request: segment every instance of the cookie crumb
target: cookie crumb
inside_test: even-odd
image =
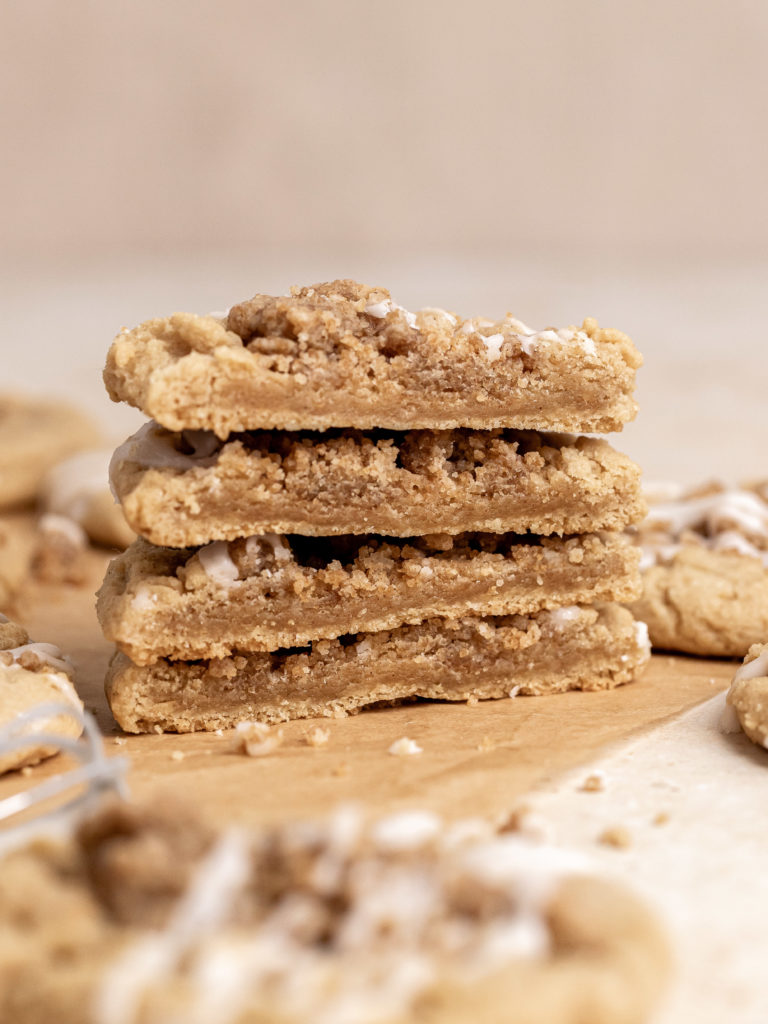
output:
[[[163,734],[163,730],[161,726],[159,724],[155,724],[153,727],[153,732],[158,735],[162,735]]]
[[[274,730],[267,723],[252,721],[240,721],[236,727],[236,750],[250,757],[258,757],[267,755],[273,752],[283,742],[283,729]]]
[[[601,771],[595,771],[587,776],[579,787],[579,790],[583,792],[602,792],[605,788],[605,774]]]
[[[422,748],[412,739],[406,737],[402,737],[392,743],[388,749],[388,753],[395,756],[401,757],[419,754],[423,752]]]
[[[29,776],[32,772],[32,766],[26,765],[20,769],[20,774],[25,777]]]
[[[514,808],[496,823],[496,830],[498,834],[514,833],[522,835],[535,840],[548,842],[552,840],[552,830],[550,824],[528,804],[521,804]]]
[[[670,820],[670,816],[668,812],[664,811],[661,811],[656,814],[652,820],[652,824],[656,826],[661,826],[667,824]]]
[[[476,706],[480,703],[478,697],[474,695],[470,695],[466,701],[466,705],[472,707]]]
[[[316,748],[326,745],[329,742],[331,733],[329,728],[316,727],[305,736],[307,745]]]
[[[477,751],[488,752],[496,749],[496,742],[487,736],[483,736],[477,747]]]
[[[344,777],[349,775],[350,771],[350,767],[348,763],[343,762],[333,768],[331,774],[336,777]]]
[[[224,735],[224,730],[220,728],[214,731],[213,735],[218,736],[220,737]]]
[[[113,743],[118,746],[122,746],[126,744],[126,738],[117,736],[113,738]]]
[[[179,750],[175,750],[170,754],[170,759],[178,762],[184,760],[185,756],[185,753]]]
[[[632,846],[632,839],[630,833],[626,827],[622,826],[613,826],[605,829],[599,836],[598,841],[599,843],[619,849],[626,849]]]

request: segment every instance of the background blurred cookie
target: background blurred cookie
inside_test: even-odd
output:
[[[685,491],[671,484],[648,488],[649,514],[636,532],[642,548],[643,595],[629,606],[637,618],[647,622],[653,646],[707,656],[743,656],[751,646],[768,635],[768,482],[728,489],[718,482]]]
[[[65,403],[57,400],[6,395],[0,395],[0,509],[6,509],[32,501],[36,498],[43,478],[49,469],[66,456],[100,442],[100,432],[88,417]]]
[[[81,713],[83,706],[73,686],[74,667],[55,645],[44,643],[31,643],[24,629],[0,614],[0,727],[7,725],[23,713],[41,705],[53,703],[67,705]],[[0,773],[38,762],[56,753],[57,747],[32,742],[28,746],[0,753]],[[42,731],[76,739],[83,729],[79,716],[63,713],[52,715],[37,722],[35,731]]]
[[[121,508],[115,501],[111,493],[109,483],[109,465],[112,452],[106,449],[79,452],[59,462],[48,471],[41,483],[40,496],[41,504],[46,513],[70,520],[81,528],[92,542],[108,547],[125,548],[135,539],[135,535],[127,525]]]

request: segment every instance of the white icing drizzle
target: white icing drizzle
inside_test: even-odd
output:
[[[552,610],[547,613],[549,620],[556,629],[562,629],[572,622],[578,619],[581,615],[581,608],[575,604],[570,606],[566,606]]]
[[[640,567],[643,571],[658,563],[671,561],[683,545],[681,537],[685,531],[694,531],[702,545],[713,551],[731,551],[760,560],[768,568],[768,505],[755,493],[734,488],[721,490],[698,498],[668,500],[652,505],[643,526],[644,532]],[[675,492],[670,488],[657,484],[653,486],[654,493]]]
[[[503,333],[496,333],[489,335],[480,335],[486,348],[486,352],[489,362],[496,362],[500,357],[502,345],[505,339]]]
[[[112,493],[116,496],[114,481],[119,467],[124,463],[135,463],[144,468],[177,468],[185,471],[196,466],[204,467],[215,464],[221,443],[211,431],[184,431],[184,437],[194,449],[189,455],[179,451],[173,443],[173,435],[167,432],[154,421],[149,421],[117,448],[112,457],[109,467],[109,476]]]
[[[378,319],[382,319],[392,312],[399,312],[403,314],[409,327],[418,330],[416,319],[416,314],[395,303],[390,300],[382,300],[376,303],[369,303],[365,308],[366,313]]]
[[[728,703],[726,698],[718,720],[718,726],[720,731],[725,734],[736,734],[741,732],[741,724],[739,720],[738,715],[734,707]]]
[[[71,660],[56,646],[52,644],[39,642],[32,642],[9,650],[4,653],[9,653],[17,665],[24,653],[31,653],[35,655],[43,662],[49,665],[57,671],[69,675],[74,674],[74,666]]]
[[[201,565],[206,575],[224,588],[229,588],[238,582],[239,571],[237,566],[230,556],[228,543],[224,541],[215,541],[199,549],[197,554]]]
[[[651,647],[648,625],[645,622],[638,620],[634,623],[635,629],[635,634],[637,647],[642,651],[650,653]]]
[[[40,518],[38,525],[41,531],[45,534],[52,535],[59,534],[77,548],[84,548],[87,544],[87,537],[81,525],[73,519],[61,514],[47,513]],[[102,483],[106,487],[106,478]]]
[[[762,653],[752,660],[743,664],[736,672],[733,681],[737,682],[748,679],[764,677],[768,677],[768,648],[762,652]]]

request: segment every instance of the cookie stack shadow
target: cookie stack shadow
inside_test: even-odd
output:
[[[110,352],[104,378],[113,399],[129,401],[153,418],[114,454],[111,482],[138,540],[111,563],[97,602],[103,633],[117,645],[106,686],[114,717],[127,732],[229,728],[245,718],[266,721],[344,714],[370,704],[416,697],[460,701],[611,687],[631,680],[649,658],[647,637],[622,604],[639,595],[638,553],[622,532],[644,514],[637,467],[602,439],[582,434],[618,430],[636,412],[632,392],[640,355],[626,336],[586,320],[581,328],[532,330],[513,318],[464,320],[437,308],[408,313],[384,291],[341,280],[275,297],[258,295],[219,318],[177,314],[120,332]]]

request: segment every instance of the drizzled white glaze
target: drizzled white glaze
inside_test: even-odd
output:
[[[565,606],[546,612],[548,619],[555,629],[562,629],[572,622],[577,620],[581,615],[581,610],[579,606],[575,605]]]
[[[365,308],[366,313],[378,319],[382,319],[392,312],[399,312],[403,314],[409,327],[418,330],[416,318],[416,314],[395,303],[390,300],[383,300],[376,303],[369,303]]]
[[[733,488],[696,498],[664,501],[651,506],[649,513],[643,524],[643,551],[640,568],[645,570],[658,563],[671,561],[682,546],[681,536],[687,531],[695,532],[703,546],[715,551],[731,551],[761,560],[768,568],[768,505],[756,493]],[[664,492],[663,485],[655,484],[655,492]]]
[[[239,571],[229,552],[229,544],[224,541],[215,541],[199,549],[198,558],[205,573],[208,577],[224,588],[229,588],[238,582]]]
[[[185,440],[193,447],[193,452],[188,454],[178,450],[173,443],[173,435],[167,432],[154,421],[149,421],[115,450],[109,465],[109,476],[112,492],[116,496],[114,481],[119,467],[125,463],[135,463],[143,468],[177,468],[185,471],[196,466],[205,467],[215,463],[221,443],[211,431],[184,431]]]
[[[11,649],[6,652],[12,656],[15,665],[26,652],[36,655],[39,660],[51,666],[55,671],[70,675],[74,672],[74,666],[71,660],[56,646],[49,643],[33,642]]]
[[[754,659],[742,665],[735,674],[733,682],[737,682],[748,679],[764,677],[768,677],[768,648]]]
[[[38,525],[43,534],[59,534],[77,548],[81,548],[87,546],[87,537],[81,525],[73,519],[61,514],[47,513],[40,518]],[[106,486],[106,478],[102,482],[102,486]]]

